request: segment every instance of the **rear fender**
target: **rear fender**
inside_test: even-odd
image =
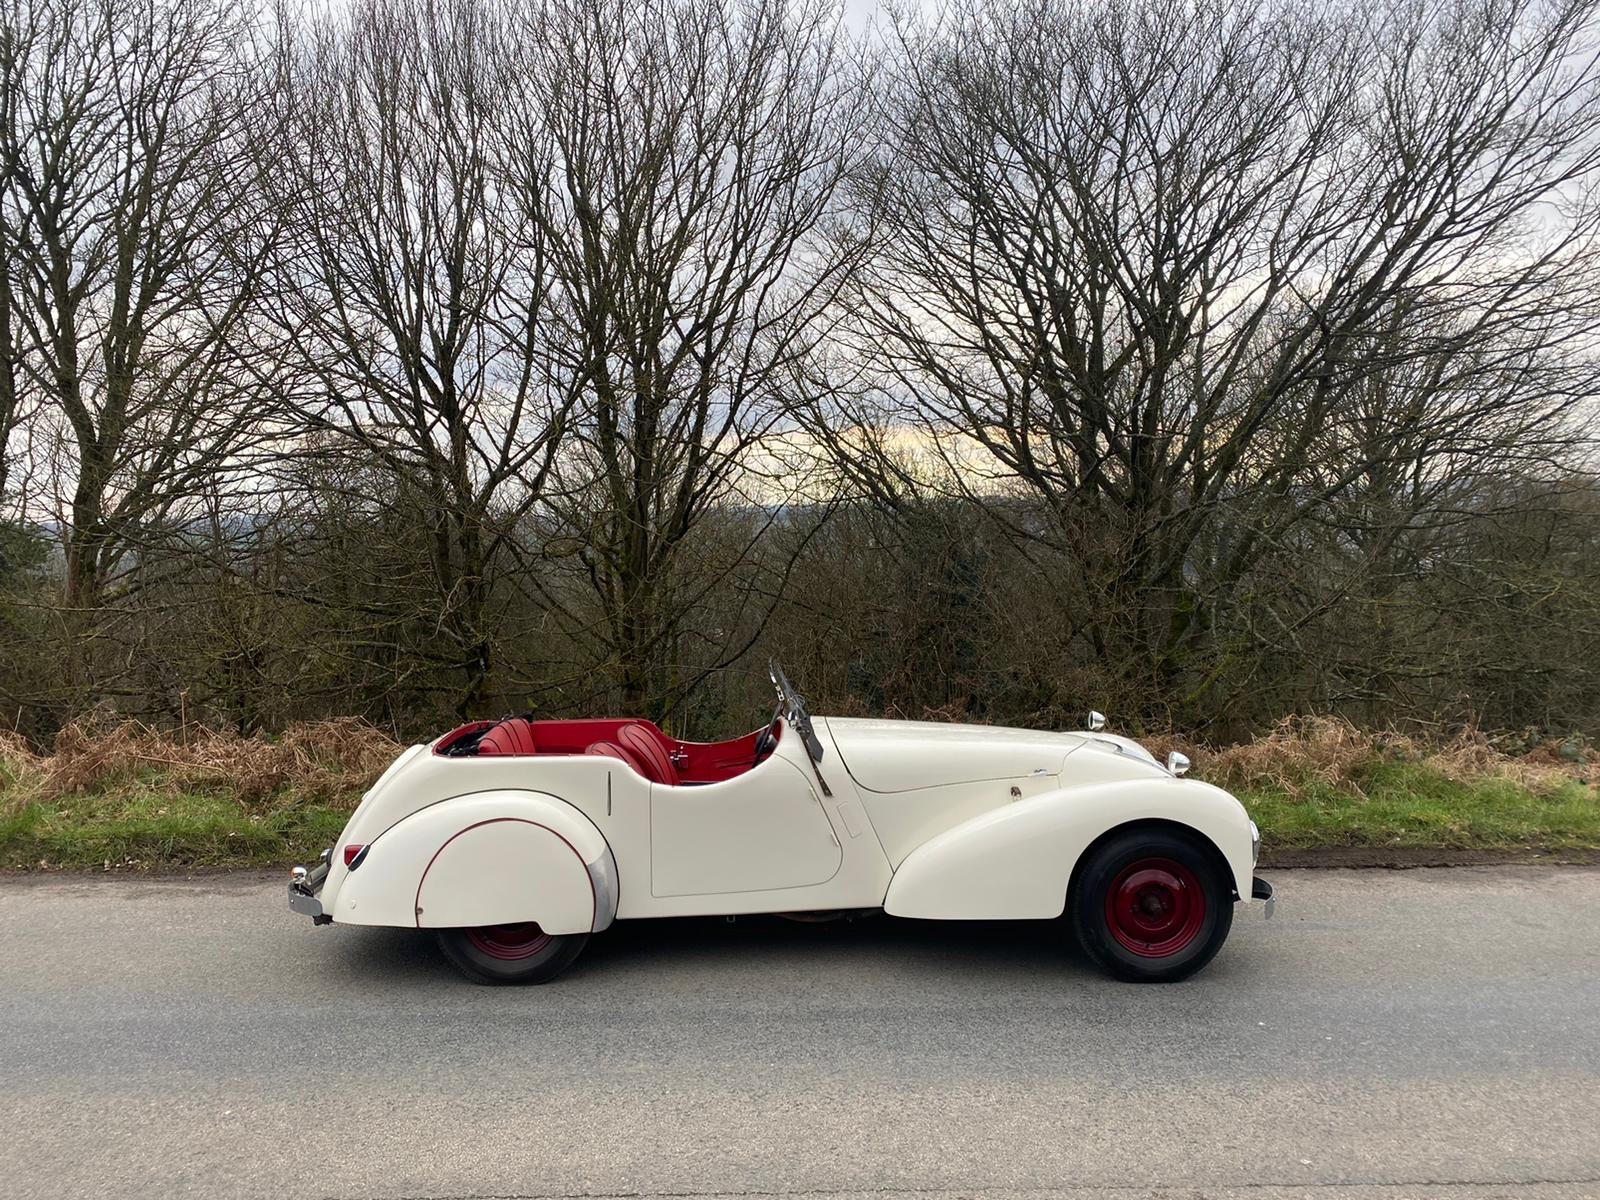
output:
[[[886,893],[885,910],[892,915],[936,919],[1046,919],[1061,915],[1075,866],[1086,849],[1107,832],[1133,822],[1156,820],[1185,826],[1209,841],[1226,861],[1238,896],[1249,896],[1253,866],[1249,820],[1242,805],[1228,793],[1199,781],[1172,778],[1130,780],[1053,790],[987,812],[944,831],[910,853],[897,870]]]
[[[615,918],[620,887],[615,862],[603,835],[583,813],[555,796],[529,791],[496,790],[470,794],[434,804],[409,815],[374,839],[358,867],[344,876],[329,910],[338,923],[425,928],[465,927],[536,920],[549,934],[599,932]]]

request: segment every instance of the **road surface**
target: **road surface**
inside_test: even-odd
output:
[[[0,1196],[524,1197],[599,1196],[1048,1197],[1600,1197],[1600,869],[1577,868],[1277,872],[1278,916],[1242,909],[1229,945],[1198,979],[1166,988],[1115,984],[1060,951],[1057,925],[941,925],[885,919],[817,927],[772,920],[627,923],[594,940],[569,976],[546,988],[485,989],[458,981],[424,935],[317,927],[285,911],[281,878],[256,875],[184,881],[0,878]]]

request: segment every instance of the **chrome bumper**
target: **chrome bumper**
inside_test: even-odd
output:
[[[1260,877],[1253,877],[1251,899],[1265,901],[1264,914],[1264,919],[1269,919],[1273,916],[1275,905],[1274,889],[1270,883]]]
[[[299,865],[292,869],[288,890],[289,909],[293,912],[310,916],[316,925],[332,923],[333,917],[325,912],[317,895],[329,871],[331,852],[325,849],[317,866],[309,870]]]

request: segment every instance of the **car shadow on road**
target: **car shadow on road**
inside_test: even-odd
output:
[[[1011,978],[1036,984],[1043,978],[1062,980],[1101,977],[1074,946],[1064,921],[968,922],[918,921],[873,914],[826,922],[801,922],[773,916],[650,919],[621,922],[592,938],[562,984],[603,990],[623,981],[630,986],[712,976],[752,982],[764,975],[787,977],[797,973],[851,977],[893,975],[945,980],[952,976],[981,977],[992,986]],[[328,969],[352,982],[430,986],[459,980],[429,934],[403,930],[339,927],[328,949]]]

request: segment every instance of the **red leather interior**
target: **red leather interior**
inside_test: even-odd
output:
[[[644,766],[637,757],[627,750],[611,742],[599,741],[589,746],[584,753],[589,755],[610,757],[621,761],[639,775],[647,777]]]
[[[531,723],[524,718],[511,718],[500,722],[490,729],[479,742],[477,751],[478,755],[529,755],[538,753]]]
[[[653,782],[676,786],[679,782],[679,775],[667,751],[650,729],[640,724],[629,724],[618,730],[617,741],[624,748],[634,753],[644,766],[640,773]]]
[[[462,725],[434,743],[434,752],[441,755],[465,754],[492,755],[597,755],[618,759],[647,780],[670,785],[712,783],[733,778],[752,768],[759,730],[728,741],[712,743],[687,742],[669,737],[651,722],[637,718],[560,719],[529,721],[523,718],[510,718],[500,721],[475,721]]]

